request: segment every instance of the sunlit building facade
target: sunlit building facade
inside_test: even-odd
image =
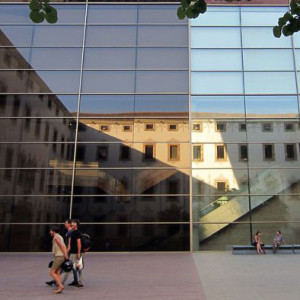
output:
[[[27,3],[0,4],[0,245],[0,251],[49,251],[48,229],[50,224],[62,224],[66,218],[78,218],[81,222],[81,231],[89,233],[94,239],[93,251],[178,251],[223,250],[233,244],[249,244],[254,231],[261,230],[265,240],[271,240],[278,227],[284,232],[286,240],[296,244],[299,220],[299,132],[298,69],[300,65],[300,40],[299,36],[277,39],[272,36],[272,28],[288,8],[284,2],[267,5],[255,0],[250,6],[223,5],[212,0],[207,13],[195,20],[178,20],[176,13],[178,4],[159,2],[149,3],[68,2],[55,4],[60,19],[57,24],[33,24],[28,17]]]

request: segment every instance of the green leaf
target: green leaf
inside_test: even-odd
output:
[[[41,5],[39,1],[37,0],[31,0],[30,3],[29,7],[30,7],[31,10],[39,10],[41,9]]]
[[[289,36],[293,34],[293,32],[292,32],[290,27],[287,25],[288,26],[284,26],[282,30],[283,35],[285,36]]]
[[[185,0],[181,0],[181,5],[183,8],[187,8],[189,6],[190,2],[191,1]]]
[[[184,19],[186,15],[185,10],[182,6],[179,6],[177,10],[177,15],[180,20],[183,20]]]
[[[196,4],[197,10],[198,8],[199,13],[203,14],[205,13],[207,9],[207,5],[205,1],[203,0],[199,0]]]
[[[43,22],[45,17],[44,13],[36,10],[32,10],[34,11],[31,11],[30,15],[29,15],[32,21],[36,23],[39,23]]]
[[[279,26],[275,26],[274,28],[273,26],[273,34],[276,38],[280,38],[281,36],[281,28]]]
[[[49,13],[53,10],[51,9],[55,9],[54,8],[47,4],[45,4],[44,9],[44,11],[47,13]]]
[[[45,17],[47,22],[52,24],[57,22],[58,18],[57,16],[57,12],[55,8],[52,7],[52,10],[48,13],[46,13]]]

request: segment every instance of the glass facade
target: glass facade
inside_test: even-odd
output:
[[[299,107],[298,72],[300,61],[300,40],[298,36],[276,39],[272,36],[272,28],[287,7],[209,7],[208,12],[197,19],[180,21],[176,16],[177,4],[95,4],[91,3],[56,4],[59,16],[58,24],[33,24],[28,17],[28,4],[0,4],[0,251],[49,251],[48,226],[52,224],[62,224],[68,217],[81,219],[81,230],[90,234],[94,241],[93,251],[194,251],[211,249],[220,250],[231,244],[249,243],[255,230],[261,230],[266,238],[272,239],[278,227],[282,230],[287,241],[294,243],[296,238],[299,204]]]

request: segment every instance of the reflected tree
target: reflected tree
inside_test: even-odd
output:
[[[51,0],[31,0],[29,6],[29,7],[31,11],[29,15],[30,19],[35,23],[40,23],[46,20],[47,22],[52,24],[57,22],[58,18],[57,15],[57,11],[54,7],[49,4]]]

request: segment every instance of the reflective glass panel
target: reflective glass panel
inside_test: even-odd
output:
[[[87,116],[91,116],[96,117],[96,116],[103,117],[108,116],[106,117],[112,116],[109,114],[128,113],[133,113],[134,109],[134,95],[81,95],[81,105],[80,109],[81,115]]]
[[[86,46],[99,46],[103,47],[105,46],[112,47],[125,46],[129,46],[133,47],[136,46],[136,26],[128,26],[125,25],[121,26],[88,26],[86,34]]]
[[[0,26],[0,35],[1,39],[0,45],[5,46],[13,46],[11,45],[18,46],[32,46],[32,44],[33,26]]]
[[[0,142],[6,143],[7,142],[43,142],[48,143],[53,141],[53,134],[55,130],[58,132],[58,136],[64,136],[66,141],[74,142],[75,136],[75,128],[76,124],[75,120],[71,119],[64,118],[58,119],[51,119],[21,118],[19,119],[13,118],[9,119],[0,119],[0,128],[8,128],[11,130],[5,130],[1,132],[0,138]],[[46,148],[51,146],[45,145],[45,151],[47,152]]]
[[[169,92],[176,93],[188,92],[188,71],[136,71],[136,92],[149,92],[149,93],[153,92],[157,93],[162,92]]]
[[[142,197],[126,196],[121,197],[99,196],[82,196],[73,198],[73,214],[83,222],[110,222],[188,222],[188,216],[189,204],[188,197],[184,196],[146,196]]]
[[[30,49],[28,48],[20,48],[16,49],[16,48],[11,47],[9,48],[0,48],[0,69],[29,69],[30,67],[29,63],[30,53]]]
[[[248,49],[243,50],[244,69],[247,70],[294,70],[293,54],[292,50],[282,49],[271,49],[273,50],[264,49],[260,50]]]
[[[88,5],[88,16],[87,23],[90,24],[133,24],[137,23],[137,5]]]
[[[274,38],[273,34],[272,27],[264,28],[262,27],[254,28],[248,27],[250,28],[242,28],[243,43],[243,47],[256,48],[291,48],[291,39],[292,38],[288,37],[285,39],[280,39]]]
[[[82,81],[82,92],[97,93],[130,93],[134,92],[135,71],[84,71]]]
[[[56,141],[56,143],[48,144],[35,143],[9,144],[1,144],[0,161],[0,168],[4,168],[8,167],[15,168],[31,168],[68,167],[72,167],[73,159],[73,151],[70,149],[74,149],[74,145],[70,143],[71,144],[66,144],[66,137],[60,134],[57,130],[53,130],[51,134],[52,139]]]
[[[188,48],[137,48],[137,68],[141,69],[145,68],[146,69],[179,69],[183,68],[188,69]]]
[[[137,45],[140,46],[168,46],[170,47],[183,46],[187,47],[188,43],[188,26],[171,25],[173,26],[144,26],[140,25],[138,30],[138,34]]]
[[[207,12],[205,14],[201,14],[198,18],[189,20],[191,21],[191,26],[239,26],[240,24],[240,15],[239,10],[241,10],[237,7],[211,7],[211,6],[207,8]]]
[[[176,6],[172,5],[138,5],[139,13],[139,23],[157,23],[161,24],[166,23],[172,23],[187,24],[187,19],[181,20],[179,20],[176,14],[176,10],[177,10]]]
[[[223,50],[211,49],[207,50],[195,49],[191,49],[191,70],[194,71],[225,70],[242,70],[242,59],[241,50],[221,49]],[[223,58],[226,57],[226,59]]]
[[[136,48],[86,48],[84,58],[84,69],[111,69],[115,70],[120,69],[135,69]]]
[[[49,197],[47,196],[0,196],[0,222],[13,223],[38,223],[43,222],[62,223],[68,218],[69,214],[70,196],[59,196],[61,195]],[[45,183],[40,181],[40,187],[43,191],[43,184]],[[28,250],[32,252],[32,249]]]
[[[245,78],[245,93],[253,94],[257,93],[258,94],[276,94],[274,93],[283,94],[292,94],[296,93],[295,73],[291,72],[265,72],[261,73],[257,72],[253,72],[244,74]]]
[[[239,94],[243,93],[243,77],[241,72],[236,72],[232,73],[226,72],[219,73],[215,72],[210,72],[212,73],[206,72],[201,73],[199,72],[191,72],[191,92],[194,94],[200,93],[209,94]]]
[[[242,7],[241,10],[241,25],[244,26],[274,26],[278,23],[278,19],[284,15],[288,8],[284,7]]]
[[[194,48],[241,48],[240,29],[238,28],[228,28],[224,27],[224,28],[218,27],[220,28],[209,28],[191,27],[191,47]]]
[[[279,96],[273,95],[275,96],[246,96],[246,105],[247,117],[259,117],[268,118],[279,117],[283,117],[287,118],[296,117],[298,113],[298,103],[297,96]]]
[[[68,169],[64,170],[60,169],[2,169],[0,177],[2,183],[0,189],[0,195],[47,195],[51,194],[56,195],[69,195],[71,192],[72,169]]]

